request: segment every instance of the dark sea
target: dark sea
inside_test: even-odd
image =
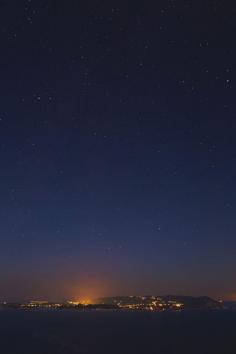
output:
[[[0,310],[0,354],[133,354],[236,354],[236,311],[188,312],[165,312],[161,313],[141,312],[101,311],[54,310],[50,311],[40,310],[33,311],[13,310]]]

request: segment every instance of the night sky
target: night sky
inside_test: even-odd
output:
[[[233,1],[175,0],[135,2],[128,1],[28,0],[1,0],[0,5],[0,162],[0,300],[45,299],[64,299],[102,296],[106,295],[163,294],[209,295],[215,297],[236,298],[235,270],[236,266],[236,139],[236,7]]]

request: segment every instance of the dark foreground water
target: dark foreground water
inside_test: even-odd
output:
[[[37,311],[5,310],[0,312],[0,354],[109,354],[211,354],[236,354],[236,311],[194,312],[165,313],[98,311],[82,312],[70,310],[56,311]]]

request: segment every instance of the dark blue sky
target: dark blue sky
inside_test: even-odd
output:
[[[1,93],[0,118],[0,243],[0,299],[18,299],[41,298],[57,299],[118,294],[168,293],[236,297],[234,270],[236,266],[236,207],[235,203],[236,153],[235,131],[236,107],[235,99],[236,59],[236,7],[232,1],[149,1],[141,4],[99,1],[52,1],[46,0],[16,1],[0,2],[0,89]]]

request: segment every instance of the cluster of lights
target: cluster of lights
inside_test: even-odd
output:
[[[176,302],[177,301],[168,301],[164,302],[163,300],[159,298],[151,297],[151,302],[148,301],[148,298],[144,297],[140,297],[140,303],[126,303],[118,302],[117,304],[120,308],[124,309],[137,310],[143,310],[158,311],[162,311],[167,309],[178,310],[182,309],[184,306],[184,304]]]
[[[114,300],[114,308],[129,310],[139,310],[158,311],[162,311],[170,309],[171,310],[180,310],[184,308],[184,304],[176,301],[164,301],[163,299],[155,297],[133,297],[129,296],[130,300],[128,301],[118,300]],[[102,304],[93,304],[93,302],[89,300],[73,301],[68,301],[64,303],[51,303],[47,301],[37,301],[33,300],[35,301],[30,301],[26,303],[20,304],[16,306],[25,309],[50,308],[54,309],[63,308],[82,308],[86,307],[91,308],[91,306],[94,308],[102,308],[98,306],[109,306],[104,303]]]

